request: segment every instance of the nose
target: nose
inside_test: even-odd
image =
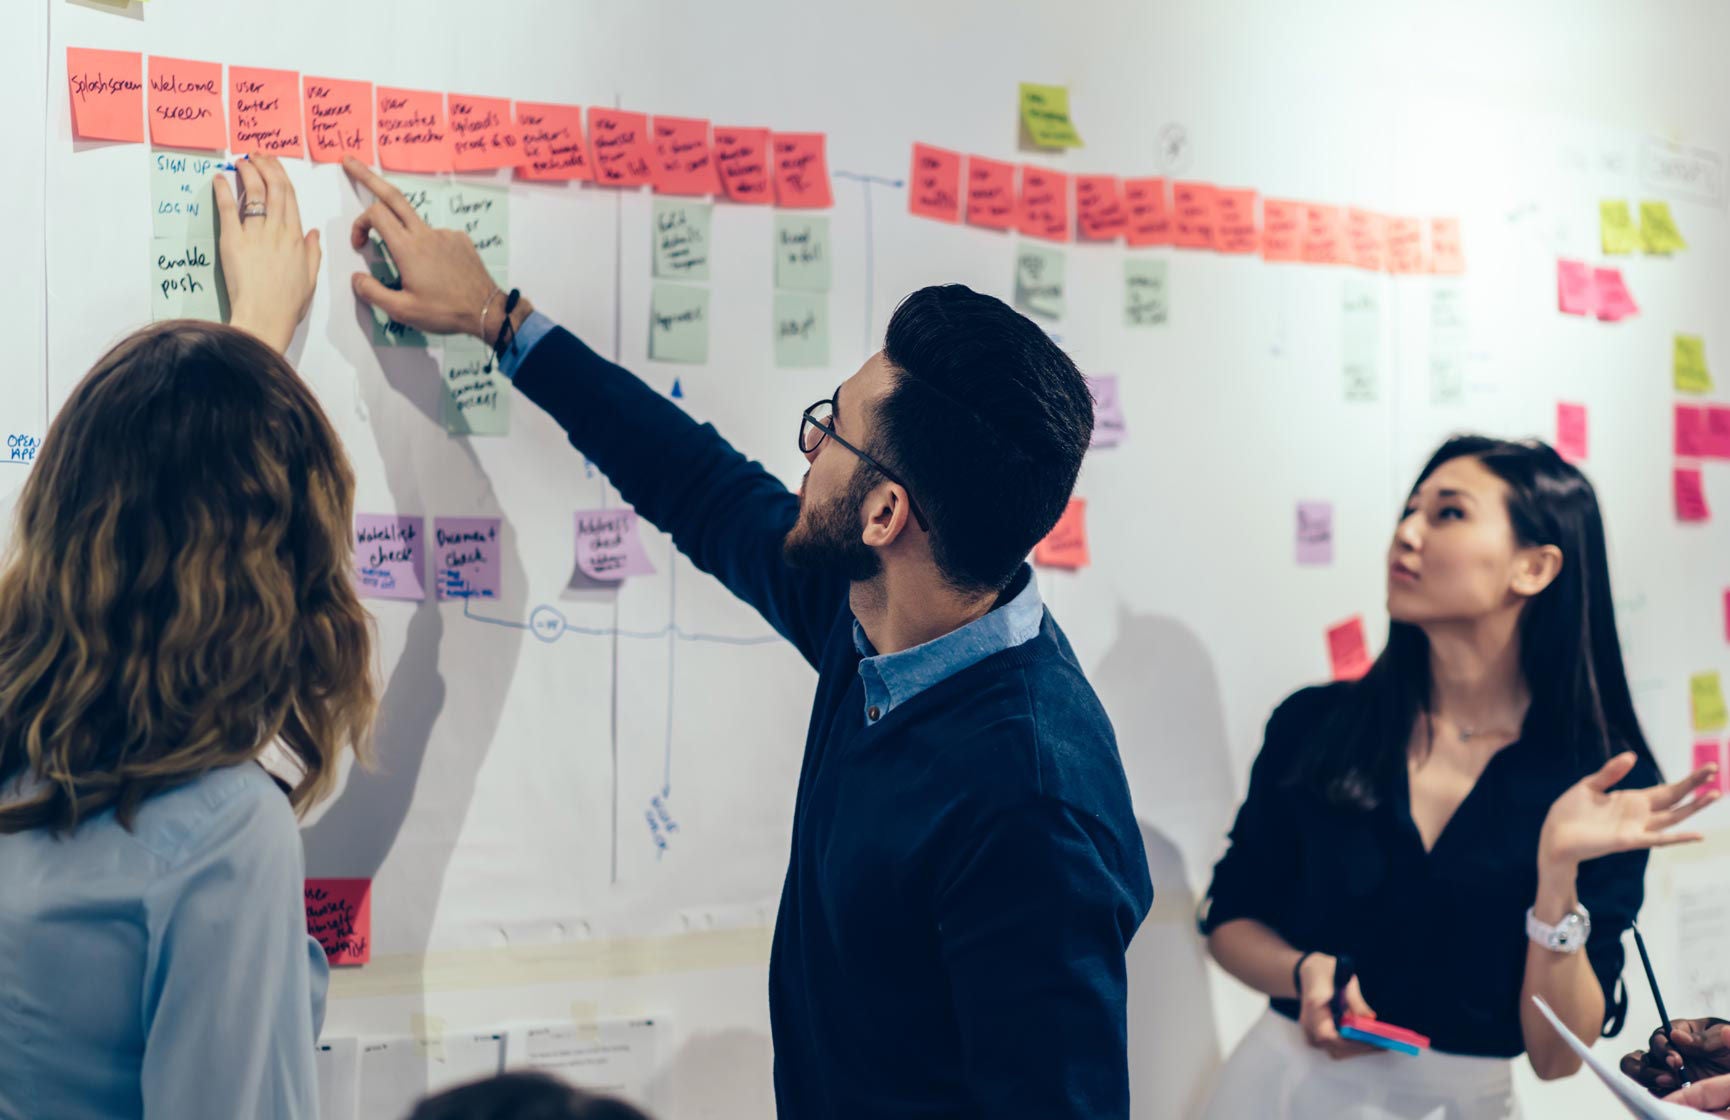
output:
[[[1420,551],[1422,543],[1422,517],[1420,511],[1415,511],[1402,519],[1396,529],[1394,540],[1397,551]]]

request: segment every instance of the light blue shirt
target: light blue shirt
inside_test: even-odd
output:
[[[250,763],[215,771],[144,802],[129,833],[106,811],[58,839],[42,830],[0,836],[0,1118],[7,1120],[195,1120],[204,1116],[253,1120],[317,1120],[315,1048],[329,975],[324,953],[305,931],[303,854],[296,821],[284,795],[260,767]]]
[[[524,320],[523,324],[499,358],[499,370],[507,379],[514,380],[515,374],[538,342],[557,325],[552,320],[538,311],[534,311]]]
[[[894,654],[876,655],[859,621],[853,620],[854,645],[862,657],[858,670],[864,686],[866,723],[873,723],[921,692],[996,653],[1024,644],[1038,633],[1045,612],[1036,582],[1030,574],[1024,587],[1015,597],[978,619],[936,639]]]

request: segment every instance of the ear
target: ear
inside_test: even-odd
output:
[[[1521,549],[1516,555],[1514,573],[1511,588],[1516,594],[1529,599],[1534,597],[1546,589],[1561,572],[1563,564],[1563,553],[1554,544]]]
[[[884,480],[870,491],[863,511],[864,521],[862,539],[865,544],[874,548],[888,547],[900,536],[911,519],[907,493],[897,484]]]

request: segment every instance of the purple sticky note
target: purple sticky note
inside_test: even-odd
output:
[[[1582,315],[1593,315],[1598,307],[1596,281],[1592,268],[1583,262],[1561,259],[1558,263],[1558,299],[1560,311],[1567,314]]]
[[[421,548],[425,524],[420,517],[362,513],[356,515],[354,564],[359,594],[364,598],[422,600],[425,596],[423,579],[424,563]]]
[[[1297,506],[1296,547],[1296,562],[1301,565],[1331,565],[1333,558],[1333,508],[1331,502],[1300,502]]]
[[[442,518],[435,518],[434,557],[437,599],[496,598],[500,595],[501,569],[499,532],[500,520],[496,518]]]
[[[638,529],[638,514],[628,509],[577,511],[575,518],[577,563],[583,573],[595,580],[616,581],[629,577],[653,574],[655,570],[645,553]]]
[[[1114,375],[1103,375],[1085,379],[1094,399],[1094,426],[1090,448],[1095,449],[1117,447],[1127,435],[1126,424],[1119,392],[1118,377]]]

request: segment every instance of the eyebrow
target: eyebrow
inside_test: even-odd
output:
[[[1465,491],[1454,489],[1442,489],[1437,492],[1437,497],[1445,499],[1451,498],[1467,500],[1475,504],[1476,500],[1475,495]]]

